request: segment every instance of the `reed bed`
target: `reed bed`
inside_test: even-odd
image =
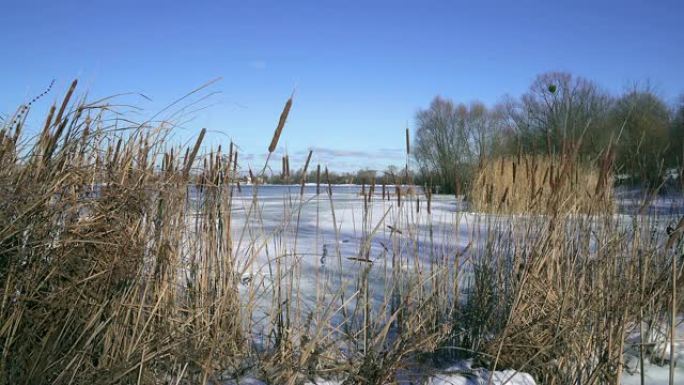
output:
[[[482,162],[476,173],[469,196],[474,210],[485,212],[516,213],[545,213],[556,210],[556,206],[561,206],[562,211],[584,213],[590,213],[593,209],[602,212],[613,209],[612,183],[610,153],[598,162],[580,162],[575,159],[558,156],[544,156],[524,155],[487,159]],[[560,201],[554,200],[561,197]]]
[[[302,312],[301,269],[296,243],[298,222],[286,222],[281,232],[265,234],[262,228],[256,189],[241,229],[233,227],[233,196],[240,190],[237,150],[203,149],[204,129],[188,148],[169,144],[167,125],[133,124],[123,127],[110,117],[117,113],[108,105],[73,101],[75,82],[60,105],[51,108],[37,139],[25,139],[22,132],[29,108],[23,108],[0,132],[0,268],[2,304],[0,308],[0,384],[52,383],[57,384],[110,383],[114,384],[217,383],[251,372],[272,383],[298,384],[321,376],[346,378],[347,383],[381,383],[391,378],[409,352],[432,349],[443,330],[431,322],[435,308],[425,302],[424,282],[407,272],[394,276],[403,292],[386,296],[399,305],[392,313],[371,309],[369,287],[361,280],[326,288],[323,282],[312,311]],[[268,255],[269,279],[247,276],[264,250]],[[268,149],[273,153],[293,102],[289,99]],[[300,201],[287,204],[290,212],[300,211],[304,201],[300,193]],[[333,189],[329,185],[327,197],[334,217]],[[369,236],[373,235],[370,216],[363,219]],[[393,253],[400,254],[398,242]],[[405,332],[393,333],[398,326]]]
[[[398,383],[400,377],[418,383],[439,365],[468,356],[487,369],[508,368],[530,372],[543,384],[618,384],[622,370],[625,335],[636,328],[654,324],[676,311],[671,294],[681,289],[680,228],[668,235],[663,226],[669,220],[651,215],[615,216],[610,200],[609,154],[597,170],[579,168],[575,160],[509,159],[488,163],[470,195],[476,207],[496,215],[449,214],[448,222],[438,222],[436,206],[444,204],[427,191],[420,211],[420,192],[399,178],[394,187],[382,185],[382,199],[375,198],[373,181],[354,215],[354,251],[343,245],[342,216],[325,168],[316,167],[316,194],[305,195],[303,185],[282,199],[282,221],[270,228],[256,182],[249,197],[240,194],[239,174],[249,172],[253,182],[261,179],[239,161],[236,145],[206,149],[203,129],[188,148],[168,143],[168,124],[114,124],[112,106],[75,100],[75,82],[61,103],[48,110],[43,128],[35,139],[26,139],[22,128],[30,108],[23,108],[0,129],[0,384],[217,384],[253,375],[272,385],[297,385],[328,379],[344,384],[380,385]],[[267,150],[275,152],[293,103],[288,99]],[[315,214],[315,239],[303,238],[304,219]],[[323,220],[333,231],[323,245]],[[503,215],[518,210],[549,215]],[[283,158],[283,174],[289,174],[289,159]],[[310,260],[321,262],[312,270]]]
[[[0,319],[3,352],[0,362],[1,384],[64,383],[157,383],[183,377],[206,381],[215,368],[239,360],[246,342],[240,329],[240,308],[230,248],[230,239],[225,230],[229,223],[229,199],[219,187],[232,177],[220,155],[204,157],[204,167],[198,156],[204,130],[184,158],[182,148],[166,148],[164,128],[136,125],[125,128],[108,125],[107,106],[71,102],[75,81],[56,113],[53,106],[37,139],[22,141],[23,118],[3,128],[0,135],[0,183],[2,187],[0,211],[0,275],[3,283]],[[199,215],[191,219],[187,209],[190,186],[199,184],[204,192]]]

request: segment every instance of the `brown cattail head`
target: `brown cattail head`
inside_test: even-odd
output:
[[[407,127],[405,132],[406,142],[406,151],[407,155],[410,154],[410,145],[409,128]]]
[[[305,183],[306,183],[307,173],[308,168],[311,158],[312,154],[312,150],[310,150],[304,166],[301,178],[300,196],[303,195]]]
[[[310,150],[304,166],[303,171],[303,179],[306,179],[306,175],[308,168],[312,155],[313,150]]]
[[[192,165],[199,150],[204,137],[206,133],[206,128],[203,128],[200,133],[198,138],[189,156],[186,160],[185,168],[183,173],[186,178],[189,175]]]
[[[56,106],[52,105],[49,112],[45,123],[43,132],[43,136],[47,137],[50,128],[52,123],[52,119],[54,114],[56,110]]]
[[[292,96],[287,101],[281,114],[278,125],[275,131],[271,142],[268,149],[269,153],[272,153],[276,148],[281,134],[288,116],[290,110],[292,105]]]
[[[75,79],[72,83],[69,89],[66,94],[59,111],[56,118],[55,119],[55,124],[59,124],[62,118],[69,101],[72,96],[75,89],[77,85],[78,81]]]
[[[289,159],[289,155],[286,155],[285,158],[285,174],[288,179],[290,176],[290,168]]]
[[[326,182],[328,186],[328,194],[331,198],[332,194],[332,189],[327,166],[325,168],[325,174]]]
[[[235,150],[233,160],[233,175],[236,176],[237,176],[238,158],[238,152],[239,151]]]

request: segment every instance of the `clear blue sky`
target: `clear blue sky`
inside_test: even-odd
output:
[[[403,164],[404,126],[412,126],[415,112],[438,94],[459,101],[481,100],[492,105],[505,94],[517,96],[525,91],[536,74],[552,70],[567,71],[593,79],[611,92],[619,92],[633,82],[649,82],[670,103],[684,90],[684,1],[675,1],[340,1],[158,1],[3,1],[0,7],[0,113],[7,114],[39,92],[54,78],[57,88],[33,109],[37,116],[56,100],[74,77],[93,98],[124,92],[142,92],[153,101],[126,97],[126,102],[139,102],[149,115],[201,84],[218,76],[224,79],[204,92],[221,91],[199,104],[204,108],[175,135],[179,141],[194,137],[202,126],[212,131],[208,144],[226,143],[232,137],[258,166],[286,98],[296,89],[294,106],[280,144],[297,159],[313,146],[318,160],[336,169],[349,169],[362,165],[381,168],[390,163]]]

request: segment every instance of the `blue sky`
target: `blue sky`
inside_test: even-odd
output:
[[[174,138],[180,141],[191,140],[203,126],[210,130],[207,145],[226,144],[232,137],[255,166],[260,164],[286,98],[295,90],[294,106],[281,140],[279,152],[287,150],[297,162],[311,148],[315,149],[315,160],[336,169],[352,169],[363,165],[376,168],[403,163],[404,127],[412,127],[415,110],[427,106],[435,94],[466,102],[477,99],[493,105],[506,93],[516,97],[525,91],[536,74],[548,71],[568,71],[594,80],[615,94],[635,82],[648,82],[670,103],[684,92],[684,1],[314,1],[308,2],[262,1],[45,1],[4,1],[0,8],[0,113],[9,114],[56,79],[55,90],[33,108],[36,117],[58,98],[73,78],[79,78],[80,88],[94,98],[125,92],[143,92],[151,101],[127,95],[120,100],[141,105],[148,117],[200,84],[221,76],[222,80],[203,91],[203,95],[217,92],[197,105],[205,108],[188,116]]]

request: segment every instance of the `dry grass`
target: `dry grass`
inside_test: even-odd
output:
[[[484,160],[477,172],[470,193],[470,199],[475,210],[486,212],[515,213],[549,213],[555,211],[587,213],[597,209],[601,212],[613,209],[612,182],[610,175],[610,164],[605,169],[599,165],[595,166],[560,157],[536,156],[525,155],[516,157]],[[603,205],[596,205],[597,200]]]
[[[314,311],[306,313],[298,308],[302,295],[299,291],[300,258],[288,240],[297,238],[298,221],[287,225],[289,236],[253,233],[248,227],[261,222],[256,190],[244,229],[233,229],[232,207],[239,169],[237,152],[231,143],[229,154],[203,150],[204,129],[191,147],[183,148],[167,144],[168,131],[164,125],[132,124],[128,127],[110,125],[111,106],[72,102],[75,82],[60,107],[49,110],[44,128],[35,141],[21,139],[26,109],[0,132],[0,273],[2,305],[0,309],[0,384],[52,383],[57,384],[106,384],[215,383],[221,379],[255,372],[272,383],[298,384],[307,379],[322,376],[344,376],[348,383],[381,383],[391,378],[409,352],[431,349],[444,331],[431,322],[437,309],[425,301],[430,293],[410,288],[426,286],[426,282],[404,274],[395,276],[404,291],[386,297],[402,305],[392,312],[371,310],[368,284],[347,282],[335,289],[323,282]],[[258,256],[256,250],[269,250],[272,283],[242,280]],[[288,100],[268,150],[276,145],[292,102]],[[266,338],[252,334],[256,325],[267,328]],[[258,305],[264,298],[273,301],[265,310]],[[332,189],[328,186],[328,198],[334,215]],[[406,331],[397,336],[393,331],[399,326]],[[291,206],[300,210],[305,198]]]
[[[256,185],[244,208],[244,219],[237,228],[233,212],[239,171],[237,150],[203,150],[204,129],[189,148],[170,145],[165,125],[133,124],[126,128],[111,125],[111,106],[73,102],[75,83],[61,104],[48,110],[43,131],[33,140],[25,140],[22,131],[27,107],[0,130],[0,142],[0,384],[209,384],[251,373],[273,384],[300,384],[315,378],[338,378],[349,384],[382,385],[396,381],[397,371],[426,357],[445,359],[455,350],[477,358],[483,366],[529,370],[543,384],[614,384],[620,378],[624,335],[642,321],[654,322],[667,313],[674,279],[684,282],[672,269],[679,238],[668,241],[657,216],[633,216],[630,223],[612,215],[609,150],[596,168],[582,167],[571,157],[554,160],[534,158],[495,160],[484,167],[471,195],[477,208],[493,213],[528,212],[551,214],[540,216],[477,215],[466,248],[439,247],[432,237],[440,235],[455,246],[454,231],[460,229],[460,213],[450,228],[437,228],[421,210],[413,188],[395,184],[396,196],[386,199],[371,199],[375,185],[364,198],[358,255],[351,258],[332,246],[327,257],[337,273],[314,272],[316,292],[310,304],[302,286],[303,273],[299,217],[311,198],[301,193],[283,200],[286,218],[277,230],[266,231]],[[316,211],[329,210],[337,246],[341,240],[330,182],[315,201]],[[274,152],[292,102],[288,100],[268,150]],[[351,278],[342,271],[342,258],[355,260],[359,268]],[[264,275],[253,274],[260,254],[269,256]],[[384,231],[383,250],[371,249],[371,241]],[[329,181],[327,167],[322,175],[317,165],[317,185]],[[368,283],[372,274],[383,282],[381,292]],[[383,218],[373,217],[373,204],[383,208]],[[283,174],[289,174],[289,159],[283,158]],[[427,196],[428,213],[433,197]]]
[[[7,384],[58,383],[153,383],[184,377],[199,380],[212,376],[219,365],[240,360],[245,343],[240,327],[240,309],[230,247],[224,227],[229,226],[229,198],[220,187],[231,179],[230,168],[219,154],[207,154],[203,168],[193,169],[205,130],[185,159],[179,157],[183,149],[165,148],[163,128],[134,125],[126,130],[107,126],[106,106],[69,103],[75,87],[74,82],[55,117],[51,109],[40,136],[24,148],[20,133],[24,121],[3,128],[0,138],[0,244],[2,288],[2,307],[0,311],[0,340],[4,348],[0,364],[0,382]],[[193,220],[187,212],[189,187],[199,182],[204,192],[199,215]],[[187,272],[181,267],[192,266]]]
[[[474,279],[466,308],[461,316],[457,336],[483,355],[482,361],[489,367],[511,367],[531,372],[543,384],[619,384],[624,362],[625,336],[644,322],[651,324],[662,322],[670,309],[672,283],[683,271],[673,272],[674,262],[680,256],[674,245],[680,241],[666,234],[663,224],[666,220],[655,215],[614,216],[605,159],[601,160],[599,169],[582,169],[575,162],[568,164],[568,158],[551,160],[523,158],[492,161],[481,171],[472,195],[478,208],[497,214],[540,212],[543,216],[494,216],[486,219],[485,240],[476,257]]]

